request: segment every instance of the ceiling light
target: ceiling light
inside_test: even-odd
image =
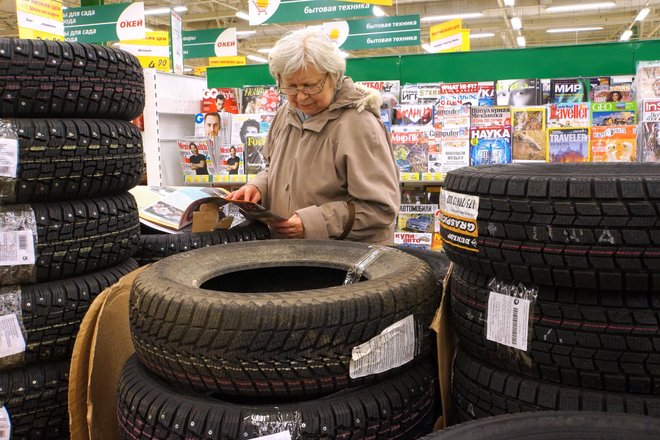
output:
[[[383,9],[378,6],[374,6],[373,8],[373,12],[374,16],[378,17],[382,17],[387,15]]]
[[[520,18],[516,16],[515,16],[510,19],[511,25],[514,30],[520,30],[522,27],[522,23]]]
[[[515,6],[515,0],[504,0],[504,6]]]
[[[433,53],[435,52],[433,48],[433,47],[426,43],[421,45],[423,46],[422,47],[425,51],[429,53]]]
[[[258,52],[266,54],[270,53],[273,49],[274,48],[262,48],[257,50]]]
[[[621,36],[619,41],[628,41],[631,37],[633,33],[632,30],[628,29],[627,30],[623,32]]]
[[[178,6],[173,8],[173,10],[176,12],[184,12],[188,11],[188,8],[185,6]]]
[[[447,15],[431,16],[423,17],[419,20],[424,21],[444,21],[461,18],[461,19],[476,18],[481,17],[485,14],[478,12],[476,13],[453,14]]]
[[[244,36],[256,34],[256,31],[254,30],[249,30],[245,31],[236,31],[236,35],[239,36]]]
[[[602,30],[605,28],[603,27],[576,27],[574,28],[555,28],[547,29],[546,32],[549,33],[570,33],[574,32],[597,31]]]
[[[469,39],[470,38],[471,39],[488,38],[493,37],[496,35],[494,33],[490,32],[484,32],[480,33],[470,33]]]
[[[235,16],[241,19],[248,21],[250,20],[250,18],[248,14],[242,11],[237,11],[235,14]]]
[[[267,63],[268,61],[268,60],[262,57],[254,55],[247,55],[247,57],[246,58],[253,61],[261,63]]]
[[[649,8],[645,8],[641,10],[640,11],[634,21],[643,21],[648,15],[650,11],[650,9]]]
[[[581,4],[576,4],[557,6],[551,6],[546,8],[544,12],[552,13],[569,12],[584,11],[595,10],[608,8],[612,8],[616,6],[615,2],[610,1],[610,2],[587,3]]]
[[[522,36],[518,36],[516,40],[519,47],[525,47],[526,43],[525,37],[521,35]]]
[[[162,8],[158,8],[146,10],[144,10],[144,14],[145,16],[156,15],[162,15],[169,14],[170,12],[170,8],[168,7],[164,7]]]

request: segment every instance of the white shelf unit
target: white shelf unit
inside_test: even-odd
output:
[[[145,83],[145,99],[143,143],[147,166],[147,184],[153,186],[184,186],[184,179],[179,159],[179,152],[176,140],[186,136],[194,136],[195,115],[201,112],[201,98],[207,85],[205,78],[171,74],[152,69],[144,69]]]

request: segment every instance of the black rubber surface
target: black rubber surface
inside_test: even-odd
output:
[[[69,438],[68,415],[68,383],[69,361],[53,363],[43,363],[25,368],[21,368],[0,374],[0,399],[7,411],[11,422],[11,440],[49,439],[60,440]]]
[[[430,269],[423,261],[390,248],[364,270],[363,282],[342,286],[347,271],[374,248],[364,244],[336,241],[290,240],[265,240],[210,247],[179,254],[155,263],[137,277],[131,293],[130,318],[135,349],[145,366],[172,383],[201,390],[241,396],[316,396],[377,379],[374,375],[361,379],[349,379],[349,365],[353,348],[369,340],[391,325],[411,315],[414,320],[414,348],[417,353],[428,353],[435,344],[435,337],[428,328],[439,302],[435,280]]]
[[[132,120],[141,114],[144,106],[144,81],[142,69],[136,57],[124,51],[106,46],[47,40],[32,40],[9,38],[0,38],[0,117],[75,117]]]
[[[660,397],[656,396],[600,392],[581,388],[558,385],[522,377],[509,371],[495,368],[471,356],[459,349],[456,355],[453,369],[452,392],[454,402],[459,414],[463,421],[510,413],[547,410],[560,411],[592,411],[633,414],[660,417]]]
[[[594,389],[645,394],[660,394],[660,354],[657,349],[660,342],[660,299],[652,292],[596,291],[543,287],[538,290],[538,296],[530,310],[529,350],[524,351],[501,345],[486,339],[486,314],[490,290],[487,285],[491,278],[456,266],[451,278],[452,310],[452,321],[463,346],[467,351],[499,367],[551,382]]]
[[[559,411],[504,415],[498,416],[465,423],[447,428],[424,437],[423,440],[528,440],[532,439],[539,440],[655,440],[660,438],[660,420],[646,416],[591,412]]]
[[[251,439],[288,430],[293,439],[414,439],[430,431],[434,419],[435,375],[429,361],[401,372],[398,376],[372,385],[336,393],[320,399],[303,401],[296,403],[265,403],[262,398],[259,404],[232,404],[220,397],[212,398],[176,389],[153,377],[139,363],[135,355],[126,362],[120,379],[118,395],[118,413],[121,436],[125,439],[214,439],[218,440]]]
[[[270,232],[267,226],[259,222],[255,222],[250,224],[240,225],[227,230],[217,230],[212,232],[169,234],[143,227],[140,239],[140,246],[134,257],[138,262],[140,266],[155,262],[172,255],[191,250],[215,245],[247,241],[262,240],[270,238]]]
[[[441,288],[445,277],[449,268],[450,261],[444,252],[413,248],[405,246],[394,246],[395,248],[418,258],[427,263],[433,272],[439,287]]]
[[[136,203],[132,195],[128,193],[100,198],[25,205],[7,205],[7,210],[14,206],[31,208],[36,220],[37,236],[35,246],[35,264],[33,274],[28,265],[6,266],[2,281],[5,285],[39,283],[63,279],[93,272],[116,265],[130,257],[139,246],[139,221]]]
[[[449,173],[446,182],[446,190],[479,197],[477,253],[455,246],[445,240],[453,232],[445,226],[442,230],[447,254],[455,262],[473,270],[521,281],[547,285],[616,290],[621,289],[660,290],[660,250],[660,164],[638,163],[590,164],[515,164],[466,167]]]
[[[120,193],[128,190],[140,182],[144,158],[141,134],[138,128],[130,122],[120,121],[84,119],[8,119],[18,138],[18,158],[17,177],[8,182],[0,182],[0,203],[14,203],[37,202],[87,198]]]
[[[132,258],[113,267],[89,274],[63,280],[40,284],[20,286],[22,303],[22,320],[26,333],[26,350],[24,360],[25,364],[29,364],[70,358],[80,323],[94,298],[106,288],[112,285],[124,275],[138,267]]]

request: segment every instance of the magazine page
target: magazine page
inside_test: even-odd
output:
[[[245,144],[248,136],[263,133],[267,133],[274,117],[274,113],[257,113],[253,114],[241,114],[233,115],[232,118],[230,141],[231,144]]]
[[[470,111],[470,127],[476,127],[508,126],[511,125],[511,107],[507,106],[480,106],[478,107],[472,107]]]
[[[542,88],[540,80],[535,78],[528,79],[506,80],[499,80],[495,82],[496,105],[508,105],[518,107],[533,105],[542,105]]]
[[[240,200],[230,200],[222,199],[227,202],[239,207],[242,213],[248,217],[252,218],[266,224],[270,224],[288,220],[256,203]]]
[[[628,102],[633,101],[632,96],[632,83],[618,83],[609,85],[609,92],[606,98],[605,102]]]
[[[218,167],[217,174],[222,175],[241,175],[245,174],[244,148],[243,144],[220,144],[215,148]]]
[[[401,87],[400,96],[400,104],[433,104],[437,99],[440,93],[440,83],[418,83],[416,84],[406,84]]]
[[[394,236],[394,244],[405,247],[429,250],[432,248],[433,233],[425,233],[407,232],[395,231]]]
[[[601,126],[595,126],[591,128],[591,158],[592,162],[632,162],[636,161],[637,155],[637,126],[613,126],[609,127]]]
[[[636,86],[635,99],[639,101],[656,99],[660,99],[660,61],[641,61],[637,63],[636,77],[635,75]]]
[[[590,103],[556,103],[548,105],[547,125],[549,128],[570,127],[584,127],[590,125]]]
[[[421,104],[417,105],[409,104],[404,104],[397,106],[394,110],[394,114],[392,122],[392,125],[409,126],[432,126],[433,122],[433,104]]]
[[[640,160],[643,162],[660,162],[660,99],[642,101],[641,107],[643,111],[641,115],[641,122],[639,132],[639,140]]]
[[[184,176],[206,176],[215,174],[216,172],[211,152],[212,142],[211,138],[201,137],[189,137],[177,140],[179,151],[180,162]]]
[[[227,112],[235,114],[239,113],[239,101],[240,89],[230,88],[208,88],[203,90],[202,107],[202,113]]]
[[[604,103],[593,103],[591,106],[591,126],[634,125],[637,123],[636,112],[636,102],[606,102]]]
[[[465,105],[457,104],[442,104],[435,102],[433,114],[433,126],[438,130],[446,128],[448,129],[459,128],[469,128],[470,124],[470,113],[471,107],[469,104]]]
[[[512,158],[511,139],[511,126],[505,127],[470,127],[470,165],[500,164],[511,163]]]
[[[245,172],[248,176],[257,174],[266,168],[266,161],[263,150],[267,136],[261,132],[260,134],[250,135],[246,136],[245,153]]]
[[[488,93],[485,89],[486,85],[480,88],[481,83],[475,82],[462,82],[458,83],[441,83],[439,86],[439,93],[435,102],[436,104],[445,105],[468,105],[475,106],[479,105],[480,95],[482,93]]]
[[[395,159],[401,173],[424,173],[428,171],[428,156],[429,144],[433,138],[435,132],[432,127],[425,129],[422,127],[392,127],[391,136]]]
[[[513,162],[521,162],[534,161],[545,162],[547,154],[546,151],[546,129],[545,125],[546,117],[546,107],[538,106],[535,107],[511,108],[513,124],[512,155]]]
[[[212,112],[208,113],[200,113],[195,115],[194,137],[208,137],[213,138],[214,142],[225,143],[229,143],[231,132],[231,123],[233,114],[226,112],[216,113],[218,112]]]
[[[434,232],[434,217],[435,213],[438,208],[438,204],[402,204],[399,209],[399,213],[397,219],[397,230],[402,231],[411,232],[430,233]]]
[[[574,128],[548,128],[548,150],[547,162],[590,162],[590,127],[576,127]]]
[[[587,102],[589,101],[589,92],[590,82],[588,78],[570,78],[566,79],[551,79],[551,91],[550,100],[554,103],[564,103]]]
[[[470,136],[469,127],[453,128],[454,129],[443,128],[440,133],[439,140],[441,147],[441,163],[440,172],[444,174],[450,171],[470,165]]]

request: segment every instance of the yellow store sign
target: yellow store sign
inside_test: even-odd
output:
[[[229,66],[246,65],[246,56],[227,56],[225,57],[209,57],[209,67],[222,67]]]
[[[125,50],[136,56],[144,68],[155,68],[166,72],[170,72],[170,56],[169,33],[165,31],[157,31],[155,32],[147,32],[145,40],[131,40],[121,41],[121,49]]]
[[[462,19],[456,19],[441,23],[430,28],[430,45],[436,53],[443,52],[449,52],[470,51],[469,29],[462,29]]]

